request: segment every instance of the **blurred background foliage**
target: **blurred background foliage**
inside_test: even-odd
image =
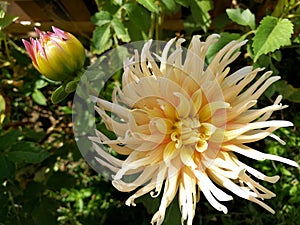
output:
[[[113,188],[109,181],[92,170],[86,163],[77,148],[72,131],[72,94],[57,106],[51,103],[50,97],[58,84],[48,80],[33,68],[21,42],[21,38],[10,35],[5,29],[17,19],[6,13],[4,6],[5,0],[0,3],[0,179],[0,225],[51,225],[55,224],[86,225],[126,224],[137,225],[149,224],[152,216],[158,207],[159,199],[151,199],[147,196],[140,197],[137,207],[128,207],[123,204],[130,193],[120,193]],[[241,49],[243,53],[237,62],[232,64],[232,70],[238,67],[252,64],[256,67],[264,67],[273,71],[275,75],[279,75],[283,78],[270,87],[259,102],[260,106],[271,105],[275,95],[283,94],[283,103],[289,105],[288,109],[278,112],[273,116],[294,122],[295,127],[281,129],[276,132],[287,144],[283,146],[270,139],[256,143],[256,148],[266,152],[283,156],[300,162],[300,105],[300,84],[297,82],[300,78],[300,2],[295,0],[246,0],[242,1],[192,0],[95,0],[96,12],[90,19],[95,26],[93,34],[84,43],[88,53],[87,66],[96,57],[107,50],[128,42],[148,39],[167,40],[175,36],[187,38],[187,44],[193,34],[201,34],[204,38],[212,33],[220,33],[220,40],[210,48],[206,59],[208,64],[213,57],[226,43],[236,39],[242,40],[249,39],[246,45]],[[276,215],[271,215],[258,206],[235,197],[233,202],[227,203],[230,212],[225,215],[215,210],[203,199],[198,203],[194,224],[287,224],[300,224],[300,197],[299,170],[282,164],[267,161],[257,162],[247,159],[242,159],[268,175],[280,174],[281,178],[277,184],[264,184],[277,194],[276,198],[267,201],[276,211]],[[180,216],[177,203],[175,200],[168,209],[165,224],[180,225]],[[183,25],[171,30],[171,24],[165,24],[165,18],[179,18],[183,19]],[[105,89],[108,98],[114,82]],[[121,76],[115,76],[116,81]]]

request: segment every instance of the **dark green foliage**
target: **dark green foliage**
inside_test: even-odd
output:
[[[152,199],[149,195],[143,196],[136,201],[137,207],[127,207],[124,203],[131,193],[121,193],[114,189],[109,181],[92,170],[82,157],[75,143],[72,127],[72,93],[76,87],[78,80],[73,80],[63,84],[54,83],[39,74],[30,63],[30,59],[25,52],[19,37],[12,37],[5,33],[4,28],[10,25],[16,18],[5,13],[2,2],[0,6],[0,162],[0,225],[115,225],[120,224],[129,225],[143,225],[150,224],[152,216],[158,209],[160,198]],[[95,0],[99,11],[90,20],[96,25],[90,44],[92,54],[96,56],[112,48],[131,41],[152,39],[167,40],[181,34],[189,41],[193,34],[201,34],[203,38],[212,33],[220,33],[220,40],[210,48],[206,59],[208,64],[220,49],[230,41],[248,39],[248,43],[241,50],[242,54],[237,63],[233,63],[231,70],[252,64],[256,67],[262,67],[273,70],[275,75],[280,75],[282,79],[271,86],[258,104],[263,107],[272,104],[275,95],[279,94],[283,95],[283,103],[290,105],[288,109],[275,113],[274,117],[293,121],[296,127],[280,129],[275,133],[287,142],[285,147],[270,139],[256,143],[255,147],[261,151],[286,157],[300,162],[300,105],[300,85],[296,82],[300,77],[299,65],[300,61],[300,3],[294,0],[278,0],[271,11],[267,11],[261,1],[236,1],[238,5],[225,7],[220,11],[216,11],[227,1],[209,0],[109,0]],[[258,206],[235,196],[233,201],[224,204],[230,209],[227,215],[223,214],[213,209],[202,194],[197,207],[193,225],[216,224],[233,225],[248,224],[262,225],[266,224],[291,225],[300,224],[300,179],[299,170],[282,164],[268,161],[257,162],[243,158],[248,163],[269,176],[278,174],[282,178],[275,184],[262,183],[276,194],[277,198],[265,201],[277,211],[274,216]],[[178,201],[174,200],[167,211],[164,225],[181,225]],[[182,27],[171,31],[164,27],[164,20],[167,16],[171,17],[181,11]],[[120,83],[121,74],[117,73],[106,83],[100,95],[107,99],[111,99],[111,93],[116,83]],[[104,130],[105,125],[98,120],[97,127]],[[114,133],[105,133],[112,138]],[[79,115],[85,111],[78,111]],[[99,73],[90,75],[99,76]],[[87,124],[91,121],[87,118]]]

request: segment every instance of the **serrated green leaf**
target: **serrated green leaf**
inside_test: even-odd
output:
[[[116,34],[118,39],[122,40],[124,42],[129,42],[130,40],[130,38],[127,28],[126,29],[122,23],[119,18],[115,17],[114,17],[112,21],[112,26]]]
[[[252,45],[255,57],[254,58],[254,62],[256,62],[258,58],[262,55],[276,50],[283,46],[291,45],[291,41],[290,39],[293,32],[293,25],[291,21],[287,19],[279,19],[275,17],[270,16],[266,16],[261,22],[253,39],[253,43]]]
[[[142,5],[151,12],[158,14],[159,12],[159,7],[156,5],[155,0],[137,0],[138,3]]]
[[[101,54],[105,51],[109,49],[112,45],[111,34],[111,30],[110,32],[111,27],[110,24],[106,24],[100,27],[96,27],[96,28],[93,33],[92,42],[92,52],[96,54]]]
[[[254,30],[255,28],[255,15],[248,9],[245,10],[238,8],[234,9],[226,9],[226,12],[229,18],[233,21],[240,25],[244,26],[248,26],[252,29]]]
[[[112,19],[112,14],[111,16],[110,12],[105,11],[101,11],[95,14],[95,15],[91,17],[91,22],[96,25],[99,26],[99,27],[104,25],[110,23]]]
[[[40,105],[44,105],[43,106],[47,105],[47,100],[44,95],[40,90],[36,89],[35,89],[31,96],[32,96],[33,101]]]
[[[209,48],[206,55],[206,59],[209,64],[213,59],[214,57],[220,49],[222,49],[225,45],[234,40],[236,40],[240,38],[240,34],[235,33],[231,33],[223,32],[224,33],[220,33],[220,37],[218,41],[209,47]]]

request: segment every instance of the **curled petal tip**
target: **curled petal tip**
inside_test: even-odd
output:
[[[40,37],[42,35],[42,31],[41,31],[36,27],[34,27],[34,29],[38,34]]]
[[[30,44],[27,40],[23,39],[22,40],[22,41],[25,47],[28,45],[30,45]]]

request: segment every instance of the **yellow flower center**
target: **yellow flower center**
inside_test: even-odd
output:
[[[212,125],[207,123],[200,123],[199,119],[197,118],[184,118],[186,119],[182,119],[175,122],[172,128],[173,128],[171,134],[171,139],[175,144],[176,149],[180,149],[183,145],[193,145],[198,152],[204,152],[207,148],[208,144],[207,141],[209,138],[214,132],[216,128]]]

